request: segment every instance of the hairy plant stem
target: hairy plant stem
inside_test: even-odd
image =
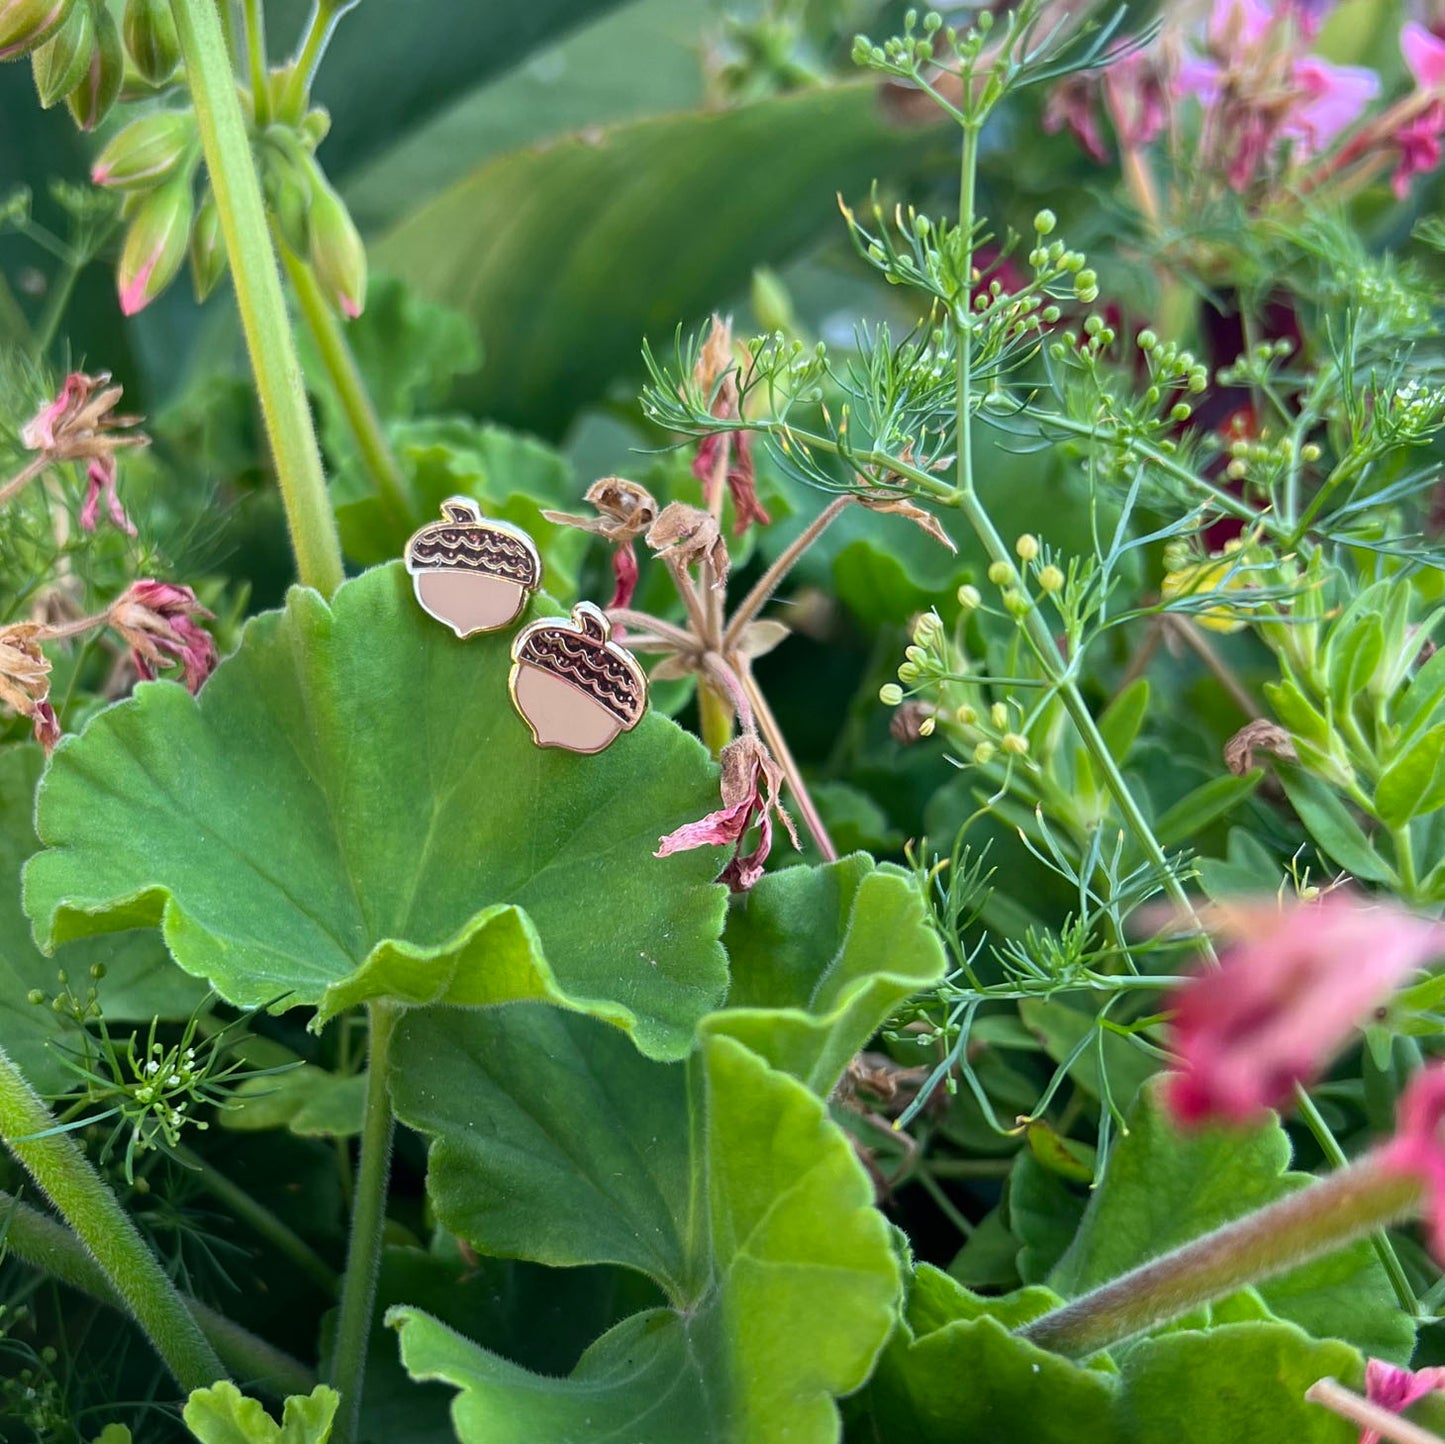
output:
[[[297,116],[302,114],[307,103],[317,70],[329,44],[337,24],[342,16],[360,0],[315,0],[302,43],[297,53],[286,94],[286,110]]]
[[[245,42],[254,113],[258,129],[266,126],[271,119],[263,0],[243,0]]]
[[[1275,1277],[1414,1213],[1420,1206],[1423,1188],[1419,1178],[1382,1163],[1377,1155],[1368,1157],[1210,1234],[1139,1267],[1020,1328],[1018,1335],[1038,1346],[1074,1359],[1086,1357],[1261,1281]]]
[[[381,1251],[394,1125],[389,1096],[389,1063],[392,1038],[401,1010],[393,1003],[375,1002],[369,1006],[370,1022],[367,1087],[350,1238],[337,1329],[326,1380],[342,1395],[332,1435],[332,1444],[355,1444],[358,1435],[366,1350],[371,1328]]]
[[[1305,1400],[1319,1404],[1363,1430],[1372,1430],[1394,1444],[1445,1444],[1439,1436],[1366,1399],[1341,1385],[1334,1378],[1326,1377],[1311,1385],[1304,1393]]]
[[[46,470],[52,463],[48,454],[42,452],[33,459],[14,476],[0,486],[0,506],[5,505],[27,485]]]
[[[56,1127],[55,1119],[0,1047],[0,1137],[68,1221],[118,1297],[139,1324],[184,1393],[226,1378],[224,1366],[188,1311],[182,1299],[115,1196],[69,1135],[46,1132]]]
[[[129,1314],[124,1298],[113,1287],[107,1275],[77,1237],[63,1225],[4,1191],[0,1191],[0,1219],[6,1220],[5,1244],[17,1259],[104,1304]],[[280,1399],[291,1393],[307,1394],[315,1387],[315,1376],[301,1363],[194,1298],[182,1295],[182,1302],[222,1360],[248,1388],[260,1389]]]
[[[181,1165],[195,1173],[202,1188],[294,1264],[328,1295],[335,1298],[340,1289],[341,1279],[298,1234],[224,1174],[188,1148],[178,1147],[172,1151]]]
[[[226,46],[213,0],[171,0],[207,169],[216,202],[245,335],[285,508],[300,581],[329,597],[344,578],[341,551],[291,329],[257,175]]]
[[[390,520],[402,530],[409,526],[413,512],[406,479],[390,447],[341,322],[328,303],[309,266],[278,241],[277,245],[303,318],[339,400],[343,414],[363,464],[375,486]]]

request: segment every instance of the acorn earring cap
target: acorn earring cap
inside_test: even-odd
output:
[[[610,624],[601,610],[588,601],[573,607],[570,620],[554,618],[533,622],[514,638],[509,686],[512,699],[539,747],[555,746],[586,754],[601,752],[622,732],[635,727],[647,710],[647,679],[633,655],[610,640]]]
[[[445,520],[424,526],[409,539],[405,555],[406,568],[412,576],[417,601],[428,614],[450,626],[459,638],[504,627],[516,619],[541,580],[542,564],[533,541],[521,530],[503,522],[483,518],[478,503],[467,497],[451,497],[441,505]]]

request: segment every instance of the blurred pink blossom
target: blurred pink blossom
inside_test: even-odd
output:
[[[1401,52],[1416,84],[1421,106],[1403,120],[1390,137],[1399,150],[1397,165],[1392,177],[1392,188],[1398,199],[1407,197],[1413,176],[1434,171],[1442,159],[1442,139],[1445,135],[1445,42],[1413,20],[1402,28],[1400,36]]]
[[[1435,1063],[1420,1070],[1408,1082],[1397,1109],[1397,1130],[1395,1136],[1379,1150],[1378,1156],[1385,1167],[1419,1179],[1424,1184],[1430,1229],[1431,1250],[1438,1261],[1445,1260],[1445,1130],[1445,1063]]]
[[[1423,919],[1393,904],[1372,902],[1340,891],[1314,901],[1280,905],[1273,901],[1231,903],[1208,910],[1205,925],[1229,943],[1217,967],[1197,974],[1176,996],[1171,1045],[1181,1061],[1166,1094],[1172,1115],[1185,1125],[1216,1119],[1242,1123],[1286,1102],[1294,1085],[1316,1079],[1370,1011],[1387,1000],[1418,968],[1445,951],[1445,925]]]
[[[215,642],[199,621],[212,616],[189,587],[146,579],[137,580],[109,606],[107,620],[131,648],[134,663],[141,679],[154,680],[161,668],[179,663],[188,689],[196,693],[217,664]]]
[[[1365,1382],[1368,1401],[1399,1415],[1412,1404],[1431,1393],[1445,1388],[1445,1367],[1428,1367],[1413,1371],[1376,1358],[1367,1360]],[[1381,1444],[1381,1435],[1377,1430],[1366,1428],[1361,1432],[1359,1444]]]

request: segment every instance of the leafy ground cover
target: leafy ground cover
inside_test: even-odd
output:
[[[1424,0],[1226,0],[1179,6],[1028,0],[921,14],[881,0],[543,0],[524,6],[331,0],[0,0],[0,300],[0,1439],[88,1444],[392,1444],[1117,1441],[1432,1441],[1445,1426],[1445,1070],[1440,1061],[1445,866],[1440,148],[1445,132],[1445,11]],[[536,746],[509,693],[515,633],[588,601],[648,671],[650,708],[595,756]],[[453,497],[532,538],[543,575],[514,626],[463,638],[416,605],[407,541]]]

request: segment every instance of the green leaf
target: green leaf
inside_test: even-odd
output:
[[[1362,1371],[1360,1355],[1342,1343],[1313,1341],[1300,1329],[1281,1323],[1246,1322],[1212,1328],[1206,1332],[1180,1330],[1142,1341],[1124,1357],[1119,1439],[1147,1444],[1233,1444],[1355,1444],[1359,1432],[1326,1409],[1303,1400],[1305,1389],[1325,1375],[1357,1382]]]
[[[1008,1226],[1018,1242],[1017,1265],[1018,1276],[1025,1284],[1037,1284],[1045,1280],[1074,1239],[1086,1206],[1086,1198],[1078,1191],[1070,1188],[1062,1177],[1046,1168],[1029,1152],[1021,1152],[1015,1161],[1009,1180],[1008,1197]]]
[[[312,591],[293,589],[286,610],[251,620],[238,653],[220,667],[197,699],[173,683],[145,684],[58,749],[40,793],[38,830],[49,846],[26,867],[26,905],[44,947],[92,933],[159,922],[175,960],[235,1004],[319,1005],[321,1020],[367,997],[481,1005],[531,997],[589,1011],[631,1031],[639,1048],[664,1057],[687,1051],[696,1021],[723,992],[726,964],[718,941],[726,893],[710,881],[716,860],[694,852],[660,862],[652,857],[659,835],[708,809],[715,795],[712,770],[696,741],[654,714],[597,757],[536,748],[508,699],[509,635],[496,633],[462,642],[420,610],[399,562],[345,583],[329,606]]]
[[[1359,879],[1398,886],[1399,882],[1392,868],[1376,851],[1352,815],[1328,785],[1300,769],[1280,763],[1277,773],[1289,799],[1317,846],[1338,864]]]
[[[1402,744],[1410,740],[1417,732],[1431,723],[1445,697],[1445,648],[1435,652],[1418,671],[1398,704],[1398,724],[1402,730],[1397,742]]]
[[[1147,678],[1141,676],[1116,696],[1098,719],[1099,730],[1114,761],[1122,767],[1127,761],[1147,712],[1150,695],[1150,686]]]
[[[819,867],[791,867],[764,877],[730,914],[725,938],[733,979],[726,1010],[712,1014],[703,1025],[708,1034],[734,1036],[775,1067],[794,1075],[823,1097],[832,1092],[848,1063],[903,1000],[943,978],[947,960],[913,876],[894,866],[877,867],[867,855],[857,855]]]
[[[223,1128],[235,1132],[257,1132],[283,1127],[300,1137],[355,1137],[361,1130],[366,1079],[364,1073],[341,1076],[308,1064],[281,1074],[245,1080],[231,1092],[229,1106],[220,1111],[218,1121]]]
[[[1383,771],[1375,788],[1374,800],[1376,809],[1382,821],[1391,828],[1402,828],[1414,817],[1425,815],[1445,804],[1445,723],[1439,723],[1420,735],[1393,758]]]
[[[598,1340],[567,1379],[534,1374],[471,1343],[414,1308],[392,1309],[387,1320],[400,1329],[403,1361],[414,1378],[446,1381],[461,1390],[452,1415],[462,1444],[518,1439],[625,1438],[632,1444],[750,1440],[832,1441],[839,1431],[833,1397],[861,1386],[892,1326],[899,1271],[885,1220],[871,1207],[872,1185],[822,1101],[729,1037],[709,1036],[688,1066],[651,1063],[590,1019],[521,1006],[488,1014],[422,1012],[404,1020],[397,1038],[396,1109],[407,1122],[435,1136],[430,1187],[438,1217],[484,1251],[577,1262],[610,1259],[646,1269],[665,1288],[670,1306],[632,1316]]]
[[[535,540],[544,565],[544,583],[550,594],[568,599],[576,595],[578,566],[589,540],[584,532],[546,520],[543,510],[578,511],[579,503],[573,470],[565,459],[545,444],[496,426],[479,425],[460,418],[438,418],[397,424],[390,429],[391,444],[408,479],[414,506],[409,516],[391,517],[357,470],[345,473],[336,481],[338,523],[347,555],[365,564],[378,564],[401,554],[411,531],[438,518],[442,501],[455,494],[474,497],[486,515],[518,525]]]
[[[457,394],[467,409],[543,434],[557,434],[580,406],[600,395],[622,372],[635,370],[642,336],[668,336],[681,318],[697,318],[746,283],[755,265],[781,260],[830,223],[837,193],[858,191],[919,144],[918,135],[888,126],[878,107],[876,87],[864,83],[815,88],[726,110],[662,116],[591,132],[495,158],[402,221],[375,250],[377,263],[473,318],[488,362]]]
[[[1250,832],[1239,826],[1229,830],[1225,859],[1202,858],[1197,865],[1201,884],[1208,897],[1216,901],[1240,893],[1274,892],[1278,885],[1282,870],[1278,861]]]
[[[1263,769],[1255,769],[1242,776],[1226,775],[1213,778],[1194,789],[1167,810],[1155,825],[1155,835],[1161,845],[1172,847],[1179,846],[1200,833],[1211,823],[1231,811],[1253,793],[1264,775]]]
[[[1019,1004],[1019,1016],[1027,1027],[1040,1041],[1049,1057],[1057,1064],[1072,1056],[1080,1042],[1096,1027],[1094,1017],[1069,1004],[1050,998],[1025,998]],[[1146,1052],[1118,1034],[1105,1029],[1101,1042],[1109,1093],[1118,1109],[1127,1109],[1146,1080],[1157,1071],[1157,1064]],[[1099,1040],[1072,1059],[1068,1070],[1070,1079],[1094,1099],[1103,1098],[1099,1069]]]
[[[200,1444],[327,1444],[340,1395],[326,1385],[318,1385],[309,1396],[289,1396],[284,1403],[283,1422],[278,1427],[258,1401],[241,1394],[234,1384],[224,1380],[208,1388],[193,1390],[182,1413],[186,1424]]]
[[[103,963],[106,977],[94,984],[104,1016],[120,1037],[122,1023],[186,1017],[205,997],[205,988],[175,968],[155,932],[135,932],[98,941],[83,941],[66,946],[48,958],[33,945],[27,920],[20,906],[20,872],[37,843],[32,821],[35,789],[44,763],[40,748],[30,743],[0,748],[0,1042],[33,1086],[45,1093],[61,1092],[74,1078],[50,1043],[66,1041],[66,1030],[51,1007],[27,1001],[32,988],[53,996],[61,989],[56,973],[63,968],[74,991],[83,997],[92,983],[90,967]]]
[[[329,111],[332,124],[321,154],[330,174],[341,175],[479,84],[517,65],[533,50],[612,7],[618,0],[536,0],[526,5],[483,6],[468,0],[430,0],[424,16],[403,24],[389,7],[359,6],[347,14],[338,27],[317,78],[314,100]],[[310,9],[309,0],[272,0],[266,15],[279,42],[290,43]]]
[[[91,1444],[132,1444],[132,1436],[128,1427],[118,1423],[112,1423],[105,1426],[100,1434],[93,1440]]]
[[[1309,1182],[1309,1175],[1288,1172],[1290,1141],[1276,1121],[1249,1130],[1210,1128],[1182,1134],[1171,1126],[1152,1086],[1139,1094],[1125,1135],[1113,1146],[1102,1185],[1094,1191],[1076,1239],[1047,1282],[1067,1297],[1080,1295],[1167,1251],[1272,1202]],[[1257,1291],[1274,1314],[1323,1335],[1342,1339],[1393,1360],[1408,1360],[1414,1341],[1412,1321],[1398,1309],[1389,1281],[1368,1242],[1363,1239],[1326,1259],[1258,1285]]]
[[[1014,1336],[1009,1330],[1051,1308],[1053,1296],[1045,1289],[1029,1289],[1010,1300],[980,1299],[929,1265],[920,1265],[915,1275],[903,1323],[892,1339],[864,1396],[871,1431],[862,1436],[889,1444],[996,1444],[1017,1440],[1040,1444],[1116,1444],[1122,1437],[1116,1426],[1117,1382],[1107,1374],[1054,1355]]]

